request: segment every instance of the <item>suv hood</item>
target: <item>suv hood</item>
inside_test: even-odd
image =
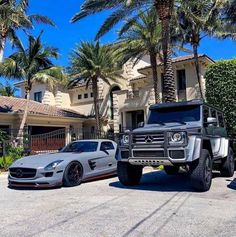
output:
[[[199,128],[199,123],[187,123],[183,125],[175,122],[172,123],[168,123],[164,125],[154,124],[147,125],[147,124],[143,127],[142,128],[138,128],[132,131],[132,133],[138,133],[155,132],[159,132],[175,130],[185,130]]]

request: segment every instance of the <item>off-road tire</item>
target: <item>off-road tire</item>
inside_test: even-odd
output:
[[[196,191],[203,192],[207,191],[210,189],[212,181],[212,158],[208,150],[204,149],[202,149],[201,153],[201,157],[197,160],[193,162],[190,166],[190,177],[192,186]]]
[[[71,187],[80,185],[82,181],[83,173],[83,169],[82,165],[78,162],[76,161],[74,161],[67,165],[67,166],[64,172],[63,179],[63,185],[67,187]],[[73,177],[74,175],[74,179]]]
[[[232,177],[234,175],[235,163],[233,149],[230,147],[229,146],[228,155],[227,157],[223,159],[220,171],[222,176],[225,177]]]
[[[119,181],[125,186],[134,186],[139,184],[142,176],[143,166],[136,166],[132,165],[127,162],[123,162],[119,161],[117,165],[117,170]]]
[[[164,166],[164,171],[165,169],[166,174],[170,175],[174,175],[178,174],[180,167],[178,166]]]

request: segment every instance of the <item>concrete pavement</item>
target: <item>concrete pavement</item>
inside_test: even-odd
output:
[[[45,190],[12,190],[7,188],[7,183],[6,176],[0,176],[0,213],[1,218],[0,233],[1,236],[51,236],[77,236],[87,237],[94,236],[104,237],[115,236],[195,236],[235,236],[236,230],[236,180],[234,183],[234,178],[223,178],[216,174],[215,176],[211,190],[205,193],[197,193],[192,190],[187,175],[168,176],[163,172],[155,172],[145,174],[140,185],[132,188],[124,188],[118,181],[116,177],[82,184],[81,186],[73,188],[65,188]]]

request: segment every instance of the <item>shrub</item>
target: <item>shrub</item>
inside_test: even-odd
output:
[[[8,170],[8,168],[14,161],[13,157],[11,156],[3,156],[5,157],[1,157],[0,160],[0,168],[6,170]]]
[[[207,69],[206,76],[206,98],[209,103],[219,108],[224,111],[227,126],[229,134],[236,140],[236,59],[232,60],[228,60],[220,61],[212,65]]]
[[[11,156],[14,160],[20,159],[23,155],[24,151],[24,148],[20,147],[14,147],[10,145],[8,147],[7,145],[6,152],[7,156]]]

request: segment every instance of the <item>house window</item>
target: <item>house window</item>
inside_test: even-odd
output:
[[[88,93],[85,93],[84,95],[84,99],[87,99],[88,97]]]
[[[80,93],[78,96],[78,100],[81,100],[82,99],[82,95]]]
[[[181,102],[181,100],[185,100],[187,99],[186,96],[186,74],[185,70],[177,70],[177,86],[178,94],[178,98]]]
[[[34,95],[34,101],[42,103],[42,92],[35,92]]]
[[[90,97],[93,98],[93,93],[90,93]]]

